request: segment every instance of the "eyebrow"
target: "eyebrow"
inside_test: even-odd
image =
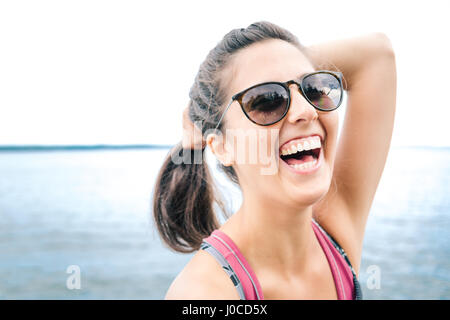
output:
[[[316,71],[308,71],[310,72],[305,72],[301,74],[297,77],[293,80],[301,81],[299,80],[305,75]]]

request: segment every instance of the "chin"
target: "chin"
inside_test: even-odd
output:
[[[294,193],[294,192],[290,194],[290,199],[298,205],[304,207],[313,205],[322,199],[327,193],[329,189],[329,186],[325,185],[323,186],[317,186],[319,187],[313,189],[305,190],[305,188],[298,188],[297,192]]]
[[[313,205],[319,201],[328,193],[331,183],[331,173],[327,163],[322,163],[323,166],[318,174],[312,178],[306,178],[302,179],[297,177],[293,178],[293,172],[284,172],[287,176],[281,172],[281,179],[285,182],[282,190],[285,190],[285,198],[288,198],[298,206],[306,206]]]

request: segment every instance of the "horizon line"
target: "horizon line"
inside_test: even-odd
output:
[[[18,144],[16,145],[0,145],[0,151],[40,151],[63,150],[88,150],[111,149],[169,149],[176,145],[174,144],[78,144],[56,145],[34,144]],[[438,149],[450,149],[450,146],[437,146],[415,145],[399,145],[395,146],[391,146],[392,149],[401,148],[415,148]]]
[[[56,145],[34,144],[19,144],[15,145],[0,145],[0,151],[40,151],[63,150],[87,150],[110,149],[163,149],[172,148],[174,145],[156,144],[78,144]]]

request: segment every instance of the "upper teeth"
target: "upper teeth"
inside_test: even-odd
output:
[[[289,143],[285,145],[281,148],[281,154],[284,155],[289,155],[294,153],[313,149],[320,148],[321,146],[321,141],[319,136],[311,136],[313,137],[309,137],[296,140]]]

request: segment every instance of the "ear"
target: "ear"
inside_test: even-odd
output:
[[[230,166],[234,164],[233,154],[228,146],[224,140],[223,135],[218,135],[214,133],[209,133],[206,138],[206,143],[212,152],[221,163],[225,166]]]

